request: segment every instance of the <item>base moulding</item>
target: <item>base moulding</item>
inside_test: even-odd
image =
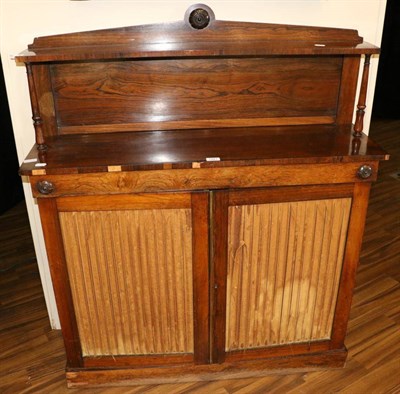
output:
[[[342,368],[346,362],[347,348],[337,350],[332,350],[318,353],[285,357],[277,357],[253,361],[245,361],[232,363],[201,365],[136,368],[101,368],[83,369],[67,368],[67,379],[68,387],[117,386],[178,383],[202,381],[209,381],[266,376],[272,374],[280,374],[306,372],[320,369],[333,368]]]

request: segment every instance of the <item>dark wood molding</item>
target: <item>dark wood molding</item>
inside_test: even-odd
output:
[[[213,194],[214,199],[213,203],[213,264],[214,272],[213,276],[214,282],[211,287],[211,294],[213,305],[213,321],[212,344],[213,351],[212,354],[212,363],[223,363],[225,359],[225,342],[226,320],[226,293],[228,234],[228,207],[229,195],[227,191],[218,191]]]
[[[231,191],[229,194],[229,205],[240,205],[261,204],[281,202],[308,201],[318,199],[326,199],[346,197],[352,197],[354,186],[351,184],[339,184],[334,186],[330,185],[301,186],[285,187],[283,186],[278,188],[274,187],[266,188],[238,190]]]
[[[143,356],[137,355],[133,356],[129,355],[121,356],[109,356],[83,357],[83,367],[91,369],[102,368],[117,368],[128,367],[135,368],[152,367],[156,366],[163,367],[174,365],[178,365],[193,364],[194,360],[194,354],[171,354],[167,357],[164,355],[158,355],[144,355]]]
[[[261,377],[273,373],[284,373],[316,371],[327,368],[342,368],[348,355],[346,349],[337,350],[291,357],[278,357],[267,359],[244,362],[204,365],[155,368],[129,369],[85,369],[67,368],[67,375],[68,387],[84,387],[123,385],[136,385],[149,384],[172,383],[194,381],[209,381],[232,378]]]
[[[194,321],[194,362],[197,364],[208,364],[210,360],[210,302],[208,289],[210,285],[209,282],[209,249],[208,228],[210,220],[209,215],[209,196],[207,192],[195,193],[191,194],[192,206],[193,246],[193,299]]]
[[[355,282],[356,271],[359,263],[359,258],[362,240],[364,231],[366,214],[368,206],[368,201],[371,183],[354,184],[354,190],[351,215],[348,229],[348,233],[344,259],[343,269],[341,275],[334,322],[333,321],[331,348],[333,349],[343,347],[346,334],[348,318],[349,317]]]
[[[82,352],[72,296],[70,286],[64,251],[64,247],[58,215],[56,200],[52,198],[50,199],[39,199],[38,201],[41,217],[41,221],[46,244],[46,248],[57,306],[65,345],[67,360],[68,367],[83,367]]]
[[[54,175],[47,175],[40,172],[30,178],[33,195],[40,198],[50,198],[56,196],[106,195],[132,193],[147,193],[198,190],[207,189],[211,190],[261,187],[286,186],[353,183],[358,182],[368,182],[376,180],[378,171],[378,161],[367,160],[360,163],[338,163],[330,164],[326,163],[309,165],[305,164],[293,165],[289,164],[283,165],[246,166],[234,167],[207,168],[113,172],[102,173],[102,181],[98,182],[98,173]],[[37,183],[43,181],[51,182],[55,190],[50,194],[41,194],[37,189]],[[361,166],[368,164],[373,170],[371,177],[367,179],[360,179],[357,174]]]
[[[186,20],[169,23],[126,27],[95,31],[64,34],[36,38],[26,52],[22,53],[15,59],[20,62],[37,61],[59,61],[128,58],[147,58],[207,56],[240,56],[291,55],[312,55],[378,53],[378,48],[363,41],[356,30],[346,29],[274,24],[225,21],[216,20],[212,17],[205,29],[196,29]]]

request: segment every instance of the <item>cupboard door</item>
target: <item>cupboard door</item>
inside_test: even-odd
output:
[[[332,187],[319,186],[224,192],[216,193],[214,213],[221,220],[215,233],[215,277],[216,301],[214,325],[216,331],[213,360],[218,361],[254,358],[322,351],[333,348],[334,328],[337,318],[338,297],[345,260],[345,253],[353,200],[353,185],[340,185]]]
[[[173,193],[167,194],[109,196],[101,197],[65,197],[56,199],[54,207],[64,253],[66,278],[60,278],[66,283],[73,308],[67,312],[74,316],[83,366],[148,365],[179,363],[205,363],[209,362],[208,284],[208,193]],[[60,275],[53,266],[53,275]]]

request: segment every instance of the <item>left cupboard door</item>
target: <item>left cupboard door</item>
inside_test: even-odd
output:
[[[62,328],[69,367],[137,367],[179,364],[209,364],[209,230],[209,198],[207,192],[173,193],[43,198],[38,199],[46,245]]]

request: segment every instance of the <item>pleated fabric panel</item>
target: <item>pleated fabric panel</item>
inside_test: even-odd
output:
[[[84,356],[117,355],[135,355],[181,353],[193,353],[192,223],[190,209],[145,209],[141,210],[60,212],[60,220],[72,293],[80,338]]]
[[[226,351],[314,341],[330,338],[342,265],[351,204],[351,198],[233,206],[229,207],[227,300],[226,329]]]

